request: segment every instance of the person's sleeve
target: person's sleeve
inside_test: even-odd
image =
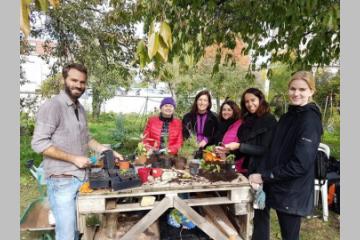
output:
[[[51,138],[56,129],[60,122],[60,117],[58,109],[60,109],[56,106],[56,102],[52,102],[48,101],[43,104],[40,108],[36,116],[36,122],[33,137],[31,143],[32,148],[36,153],[41,153],[48,148],[53,145]]]
[[[217,118],[215,114],[212,117],[211,121],[215,124],[214,125],[212,129],[212,132],[209,134],[211,135],[205,136],[204,140],[208,143],[214,144],[218,144],[215,141],[215,134],[216,134],[218,129],[218,125],[219,123]]]
[[[146,147],[150,145],[149,138],[150,138],[151,130],[151,119],[148,119],[148,120],[145,127],[143,134],[144,138],[143,137],[143,142],[145,146]]]
[[[178,131],[179,133],[176,140],[175,144],[173,146],[169,147],[171,153],[176,154],[177,154],[177,153],[181,147],[183,142],[182,129],[182,124],[179,120],[178,129]]]
[[[191,125],[189,119],[187,115],[184,115],[184,116],[182,120],[182,132],[183,140],[188,139],[190,136],[190,130],[191,126],[189,125]]]
[[[304,175],[313,168],[317,150],[320,142],[321,130],[320,128],[315,126],[315,124],[308,121],[304,123],[300,129],[294,152],[289,160],[284,164],[278,166],[272,169],[264,170],[261,174],[264,181],[284,181],[292,179],[297,178]]]
[[[257,156],[261,156],[267,153],[268,150],[272,140],[274,128],[276,122],[274,119],[275,122],[271,123],[269,126],[264,129],[264,132],[261,137],[261,144],[257,144],[241,143],[241,139],[239,138],[240,139],[240,143],[239,152],[243,154]]]

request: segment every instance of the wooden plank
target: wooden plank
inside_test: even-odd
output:
[[[247,187],[249,186],[238,186],[228,187],[214,188],[210,186],[208,186],[208,187],[200,189],[193,188],[181,189],[172,189],[170,188],[165,191],[166,190],[159,191],[155,188],[140,192],[135,192],[125,193],[121,192],[101,193],[95,193],[95,191],[92,193],[88,193],[88,195],[82,195],[77,198],[79,199],[95,199],[104,198],[108,199],[109,198],[130,197],[139,197],[153,195],[164,195],[172,193],[182,193],[203,192],[225,191],[237,190],[241,190],[242,188],[251,189]]]
[[[222,229],[225,234],[230,238],[238,240],[242,240],[241,239],[238,233],[220,206],[203,206],[204,211],[208,214],[214,223],[221,229]]]
[[[106,202],[106,208],[104,209],[108,210],[115,209],[116,207],[116,199],[107,199]]]
[[[229,204],[233,204],[233,200],[232,202],[228,197],[210,197],[206,198],[201,198],[183,199],[183,201],[189,206],[199,206],[216,205]]]
[[[230,193],[230,198],[232,201],[240,203],[241,202],[248,202],[252,201],[253,197],[251,193],[250,187],[242,187],[244,188],[236,189],[232,189]]]
[[[228,238],[218,229],[213,225],[207,221],[207,220],[186,204],[183,200],[176,196],[174,196],[174,207],[177,209],[183,214],[191,221],[192,221],[209,236],[217,240],[227,240]]]
[[[103,198],[89,198],[91,199],[85,198],[78,198],[77,201],[78,209],[79,213],[86,212],[101,212],[105,211],[105,199]]]
[[[146,229],[156,220],[169,208],[173,206],[173,200],[171,196],[167,196],[149,212],[137,223],[120,239],[123,240],[133,240],[134,236],[138,236],[141,233]]]

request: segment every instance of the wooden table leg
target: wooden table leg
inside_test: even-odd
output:
[[[181,213],[185,215],[189,220],[193,222],[209,236],[217,240],[227,240],[228,238],[216,227],[208,222],[205,218],[200,215],[194,210],[186,204],[183,200],[176,196],[174,196],[174,208],[178,209]]]
[[[144,231],[156,220],[169,208],[173,206],[173,200],[171,196],[165,196],[162,201],[161,201],[149,212],[139,221],[120,239],[123,240],[133,240],[135,236],[137,236]]]

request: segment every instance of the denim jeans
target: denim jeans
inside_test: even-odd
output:
[[[79,188],[84,182],[75,177],[69,178],[51,178],[51,177],[47,179],[47,192],[50,205],[52,211],[54,215],[56,223],[55,228],[56,240],[74,240],[75,236],[75,232],[77,228],[76,223],[76,198]]]

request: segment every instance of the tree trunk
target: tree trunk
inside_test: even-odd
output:
[[[216,100],[216,105],[217,109],[216,112],[219,112],[220,108],[220,99],[217,95]]]
[[[101,110],[102,100],[100,98],[99,94],[95,91],[93,90],[92,108],[92,115],[93,119],[98,119],[100,115]]]

